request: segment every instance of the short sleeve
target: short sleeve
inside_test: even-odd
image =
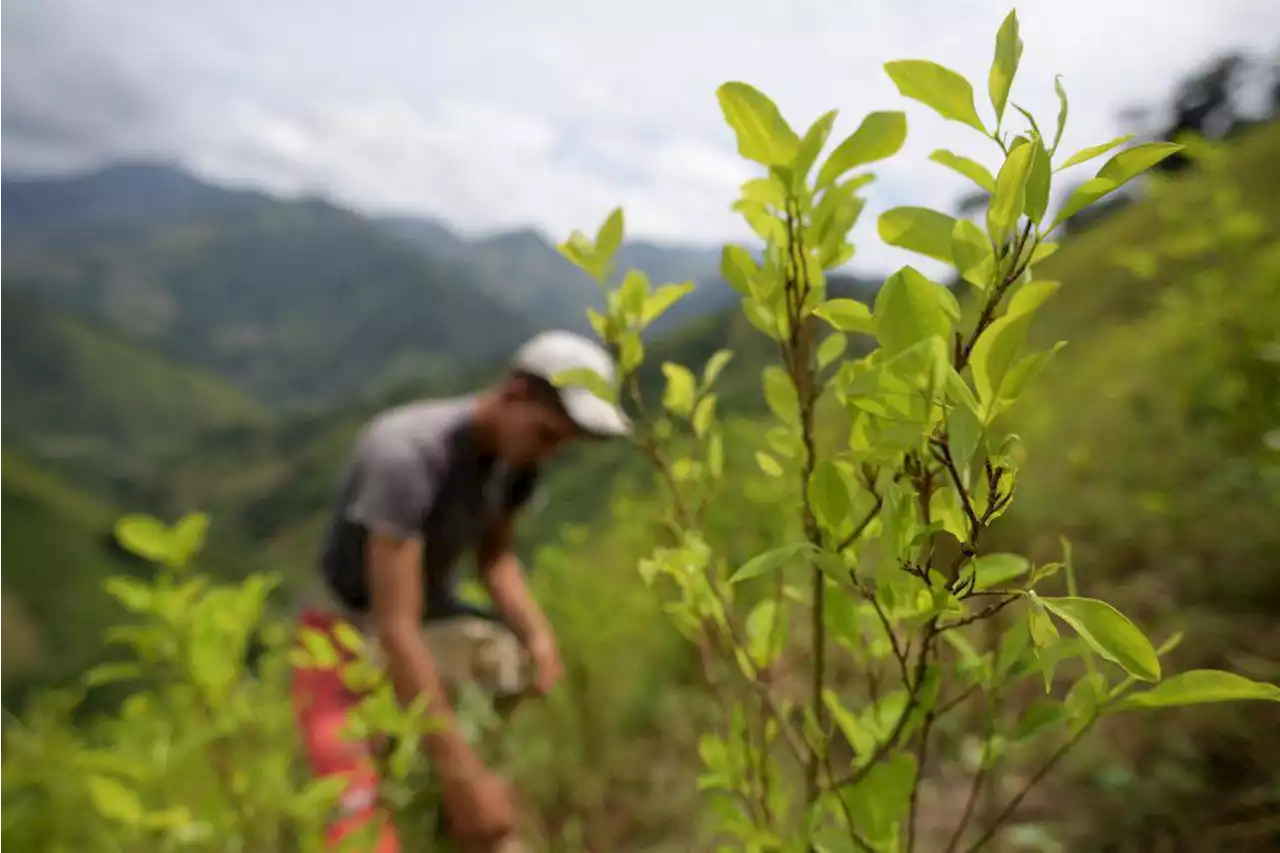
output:
[[[537,487],[539,478],[537,469],[526,469],[516,473],[513,477],[508,490],[506,508],[510,513],[521,509],[529,502]]]
[[[421,535],[421,525],[434,491],[431,474],[422,460],[411,448],[396,444],[373,443],[369,446],[361,460],[356,490],[347,514],[348,520],[369,530],[408,539]]]

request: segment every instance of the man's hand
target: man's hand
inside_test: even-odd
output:
[[[527,649],[534,667],[533,687],[540,694],[546,695],[564,675],[564,668],[553,638],[549,632],[532,638]]]
[[[505,781],[477,762],[467,762],[466,766],[446,769],[442,772],[444,806],[448,817],[449,835],[468,849],[475,847],[485,849],[514,833],[516,826],[516,815],[510,788]]]

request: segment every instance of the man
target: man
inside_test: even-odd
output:
[[[426,753],[441,784],[450,834],[469,849],[496,850],[513,837],[515,816],[508,785],[481,763],[459,731],[448,697],[460,681],[478,679],[502,693],[522,690],[511,663],[522,653],[532,665],[534,690],[549,691],[562,672],[551,628],[528,590],[523,569],[511,549],[513,518],[531,497],[540,467],[567,443],[584,436],[615,437],[627,434],[630,422],[622,411],[580,387],[556,388],[550,380],[564,370],[587,369],[612,382],[616,368],[607,352],[591,340],[557,330],[538,335],[519,350],[504,381],[489,391],[453,399],[419,402],[385,412],[365,426],[346,471],[322,560],[323,582],[333,607],[305,610],[300,624],[331,633],[340,618],[358,627],[377,650],[403,704],[425,694],[432,716],[443,721],[443,730],[424,737]],[[358,697],[351,694],[333,669],[298,669],[293,682],[295,707],[315,774],[348,774],[342,815],[328,831],[331,844],[378,819],[377,778],[369,746],[342,741],[340,731]],[[468,550],[475,550],[477,569],[496,607],[496,620],[484,621],[454,595],[456,561]],[[384,819],[377,851],[387,853],[400,849],[390,822]]]

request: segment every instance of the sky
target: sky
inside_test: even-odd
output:
[[[882,69],[890,59],[928,58],[960,72],[973,81],[980,115],[991,117],[986,84],[996,31],[1012,4],[993,0],[452,0],[6,0],[3,15],[3,167],[6,175],[61,173],[123,159],[177,160],[208,180],[288,194],[321,195],[367,214],[421,214],[441,219],[466,236],[530,226],[559,241],[575,228],[592,231],[613,206],[624,206],[630,235],[665,242],[708,244],[752,238],[730,205],[759,167],[740,159],[714,93],[725,80],[744,80],[771,96],[798,133],[828,109],[840,110],[828,151],[871,110],[905,110],[910,132],[901,154],[879,166],[855,235],[854,270],[888,270],[919,258],[877,243],[875,216],[902,203],[951,209],[967,181],[926,159],[935,148],[947,148],[995,166],[995,143],[900,96]],[[1280,47],[1280,0],[1024,0],[1016,5],[1026,48],[1011,98],[1052,127],[1057,110],[1053,75],[1061,74],[1072,105],[1062,148],[1066,152],[1117,136],[1124,108],[1162,103],[1178,79],[1228,48],[1272,57]],[[1084,165],[1065,177],[1082,181],[1093,173]]]

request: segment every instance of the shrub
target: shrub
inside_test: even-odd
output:
[[[589,374],[559,377],[611,400],[628,398],[647,426],[636,439],[668,486],[670,539],[639,566],[646,581],[675,591],[670,611],[679,630],[709,651],[708,682],[720,697],[718,729],[701,738],[702,779],[721,836],[757,850],[913,850],[929,763],[959,751],[972,776],[949,833],[948,849],[979,850],[1011,819],[1028,791],[1104,717],[1122,712],[1237,699],[1280,699],[1280,689],[1224,671],[1197,670],[1166,677],[1161,658],[1179,642],[1177,634],[1156,647],[1136,625],[1106,601],[1081,596],[1068,542],[1060,560],[1036,566],[1020,554],[983,552],[983,536],[1013,501],[1024,451],[1007,428],[1007,411],[1059,347],[1027,349],[1027,327],[1061,284],[1036,278],[1035,265],[1057,248],[1048,238],[1072,215],[1104,199],[1182,147],[1155,142],[1123,148],[1119,139],[1059,159],[1058,146],[1068,113],[1065,89],[1053,136],[1007,97],[1023,51],[1014,12],[999,30],[989,82],[994,126],[978,115],[970,82],[926,59],[890,62],[885,69],[901,93],[988,138],[1002,154],[997,170],[947,150],[931,156],[990,191],[984,226],[921,207],[897,207],[879,216],[878,231],[886,242],[949,264],[973,291],[977,316],[965,323],[958,298],[908,265],[888,278],[871,307],[825,296],[825,275],[854,254],[847,236],[863,207],[858,192],[873,176],[855,169],[895,154],[906,136],[903,113],[873,112],[818,165],[837,114],[827,113],[798,135],[766,95],[743,82],[726,83],[717,94],[742,156],[764,168],[734,205],[765,245],[761,251],[725,246],[721,268],[753,326],[777,343],[779,360],[762,373],[764,395],[776,420],[760,468],[795,485],[799,535],[734,566],[706,535],[704,517],[716,482],[737,476],[724,465],[724,438],[716,418],[715,379],[731,355],[718,352],[701,370],[666,362],[666,387],[657,413],[632,379],[644,360],[643,329],[693,288],[688,283],[651,287],[643,273],[630,270],[616,289],[605,288],[625,228],[622,210],[612,212],[592,239],[576,231],[560,250],[602,284],[607,310],[587,313],[598,335],[617,351],[623,376],[612,386]],[[1094,178],[1076,188],[1051,220],[1048,205],[1055,171],[1113,152]],[[822,400],[834,400],[849,416],[848,440],[825,450],[816,413]],[[981,737],[965,742],[953,728],[954,711],[968,703],[980,708]],[[998,769],[1048,754],[1011,792],[992,782]],[[1028,682],[1043,683],[1044,695],[1015,720],[1002,711]],[[843,358],[848,335],[870,335],[879,346],[863,358]],[[744,581],[770,579],[772,595],[742,596]],[[1059,671],[1073,673],[1070,690],[1055,691]],[[807,646],[805,660],[787,653],[800,635]],[[1015,111],[1025,124],[1019,132],[1004,123]],[[1045,591],[1065,579],[1065,595]]]

